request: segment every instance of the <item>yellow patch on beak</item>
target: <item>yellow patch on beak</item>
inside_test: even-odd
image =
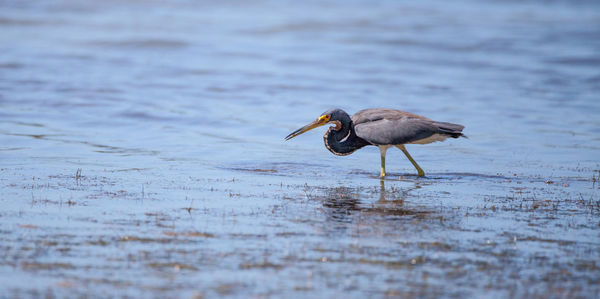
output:
[[[318,120],[319,123],[326,123],[330,120],[330,116],[326,115],[323,115],[319,117]]]

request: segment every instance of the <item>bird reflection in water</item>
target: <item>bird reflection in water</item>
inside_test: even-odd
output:
[[[409,196],[411,191],[421,187],[417,185],[411,188],[405,189],[394,188],[386,189],[384,180],[380,180],[378,201],[374,202],[368,200],[369,196],[369,192],[360,188],[351,188],[343,186],[331,188],[328,188],[323,199],[323,206],[327,209],[329,217],[333,220],[340,222],[351,222],[355,216],[373,215],[386,216],[410,216],[415,215],[428,214],[428,211],[420,211],[410,209],[404,206],[405,199]],[[366,199],[361,201],[361,198]]]

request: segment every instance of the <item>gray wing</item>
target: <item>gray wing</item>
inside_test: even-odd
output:
[[[373,121],[366,121],[356,124],[354,128],[357,136],[375,145],[387,145],[404,144],[427,138],[435,134],[444,134],[436,124],[436,123],[428,119],[405,116],[400,118],[394,119],[383,118]]]
[[[384,119],[391,120],[398,120],[407,117],[415,118],[419,119],[428,120],[427,118],[411,113],[399,110],[389,109],[383,109],[375,108],[373,109],[367,109],[359,111],[353,115],[351,119],[355,125],[382,120]]]

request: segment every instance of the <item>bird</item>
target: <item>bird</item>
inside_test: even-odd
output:
[[[386,153],[389,148],[394,146],[401,150],[416,169],[419,177],[425,176],[425,172],[412,157],[406,149],[405,144],[426,144],[451,138],[467,137],[462,133],[464,126],[459,124],[435,121],[419,115],[399,110],[375,108],[361,110],[350,117],[343,109],[333,108],[324,112],[314,121],[294,131],[285,137],[286,141],[313,129],[327,124],[331,125],[323,136],[325,147],[335,155],[343,156],[348,155],[365,146],[373,145],[379,147],[381,158],[381,168],[380,175],[382,179],[386,176],[385,165]]]

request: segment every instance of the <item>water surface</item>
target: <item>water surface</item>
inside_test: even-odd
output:
[[[193,297],[230,295],[244,297],[335,297],[344,292],[354,297],[465,297],[597,297],[600,291],[600,199],[598,195],[600,172],[600,9],[594,1],[515,2],[493,1],[427,1],[418,3],[349,1],[249,1],[238,3],[135,1],[67,1],[39,2],[3,1],[0,6],[0,287],[7,296],[120,296]],[[420,179],[401,151],[388,151],[388,179],[379,181],[379,151],[372,146],[345,157],[332,156],[322,144],[323,128],[286,142],[282,138],[334,106],[352,113],[368,107],[387,107],[410,111],[437,120],[464,124],[469,138],[407,148],[428,174]]]

